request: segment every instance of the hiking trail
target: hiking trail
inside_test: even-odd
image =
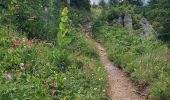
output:
[[[87,24],[82,27],[84,27],[84,31],[86,34],[87,38],[91,40],[95,45],[97,49],[98,53],[100,57],[100,60],[103,65],[104,66],[106,71],[107,71],[108,76],[109,90],[109,95],[110,95],[112,100],[146,100],[145,97],[145,96],[140,95],[137,91],[135,87],[133,85],[131,80],[124,71],[120,69],[117,67],[116,66],[112,61],[110,61],[107,55],[106,50],[104,47],[102,47],[100,43],[96,42],[95,40],[91,38],[91,30],[93,30],[88,28],[91,28],[90,23],[87,23]]]

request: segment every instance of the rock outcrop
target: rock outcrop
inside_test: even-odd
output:
[[[113,23],[118,23],[124,27],[129,28],[131,30],[133,30],[133,26],[132,15],[128,13],[119,13],[118,17],[115,18],[115,17],[111,20],[113,20]],[[139,20],[140,24],[141,24],[141,28],[142,32],[140,34],[142,37],[147,38],[152,38],[153,35],[151,34],[155,31],[154,30],[152,26],[146,18],[141,18],[141,20]]]
[[[152,27],[152,25],[148,22],[146,18],[142,18],[140,21],[140,22],[142,26],[141,28],[143,32],[140,34],[141,36],[146,37],[150,37],[152,33],[154,30]]]
[[[124,16],[124,26],[129,28],[132,29],[133,28],[132,23],[132,15],[127,13],[125,13]]]
[[[126,27],[132,29],[133,25],[132,27],[132,18],[131,14],[125,13],[121,13],[120,12],[119,17],[118,19],[113,19],[113,22],[118,22],[120,24],[124,27]],[[118,21],[116,21],[116,20],[117,20]]]

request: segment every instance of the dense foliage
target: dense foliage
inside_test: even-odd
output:
[[[107,86],[106,77],[106,73],[99,61],[99,58],[93,45],[91,41],[87,40],[82,31],[80,25],[82,21],[87,20],[89,14],[88,10],[90,9],[89,0],[79,1],[83,6],[75,6],[77,2],[73,0],[69,1],[69,0],[6,0],[0,0],[0,58],[0,100],[78,100],[85,99],[83,100],[110,99],[106,92]]]
[[[73,19],[73,22],[75,25],[79,24],[74,22],[79,22],[82,20],[81,17],[85,13],[80,13],[80,9],[84,11],[85,12],[90,10],[90,5],[89,0],[83,0],[79,1],[75,0],[71,0],[70,2],[67,0],[23,0],[1,0],[0,3],[0,12],[1,16],[0,21],[1,21],[1,25],[11,28],[15,28],[18,31],[22,33],[24,32],[27,34],[28,38],[36,38],[50,40],[54,40],[53,36],[54,37],[56,37],[56,33],[55,35],[54,33],[58,32],[59,28],[55,28],[59,26],[60,16],[60,10],[67,6],[68,7],[70,8],[70,12],[69,16]]]
[[[143,8],[145,8],[144,13],[145,16],[151,21],[153,26],[157,32],[160,39],[161,38],[163,40],[167,41],[168,40],[169,42],[170,38],[170,14],[169,10],[170,12],[170,1],[168,0],[150,0],[149,4],[148,5]]]
[[[142,5],[144,0],[124,0],[127,1],[131,4],[138,5],[136,6],[141,6]]]
[[[82,9],[90,11],[90,0],[71,0],[71,4],[70,2],[71,7],[77,8],[78,9]]]

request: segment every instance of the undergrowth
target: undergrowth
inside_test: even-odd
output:
[[[109,98],[106,92],[107,85],[106,78],[106,73],[99,61],[99,58],[96,52],[95,47],[91,42],[86,39],[83,32],[78,28],[70,28],[68,25],[67,9],[65,9],[62,15],[60,27],[60,32],[57,39],[58,42],[52,41],[42,41],[34,39],[29,40],[23,35],[12,35],[10,36],[6,34],[6,29],[0,27],[0,100],[83,100],[92,100],[109,99]],[[69,31],[66,30],[68,27]]]

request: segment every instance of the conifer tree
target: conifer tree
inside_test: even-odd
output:
[[[120,2],[117,0],[109,0],[108,2],[110,6],[115,5],[116,5]]]
[[[103,7],[106,7],[106,3],[105,0],[100,0],[99,5]]]

